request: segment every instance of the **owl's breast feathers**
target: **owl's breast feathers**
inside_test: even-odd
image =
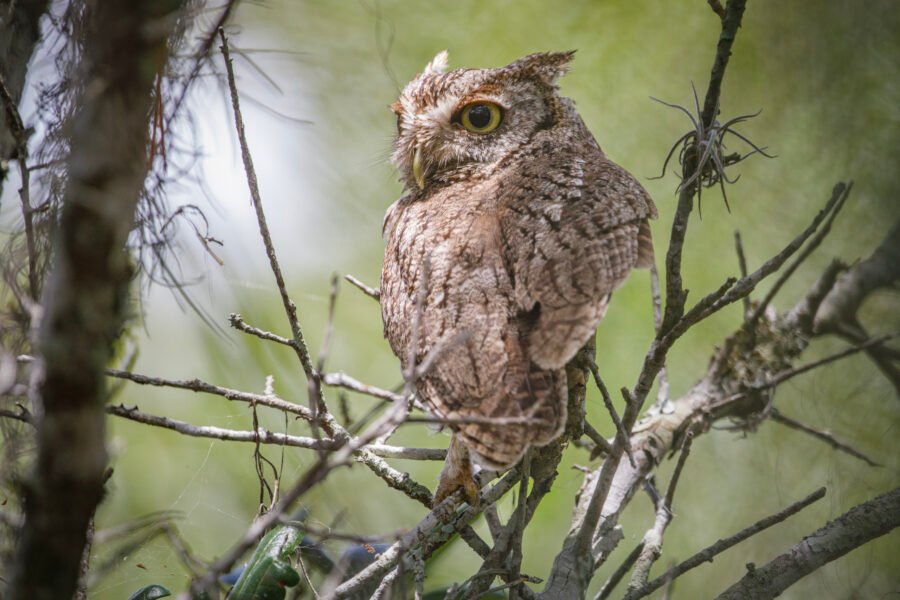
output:
[[[439,358],[417,384],[418,395],[441,416],[481,420],[456,427],[464,440],[482,462],[500,468],[514,464],[529,446],[547,444],[559,435],[566,420],[566,385],[563,367],[587,341],[604,314],[609,294],[622,283],[630,269],[653,258],[647,219],[655,216],[655,207],[646,192],[628,173],[604,157],[598,149],[573,151],[558,147],[553,151],[515,163],[472,185],[459,184],[443,187],[421,199],[403,198],[390,208],[383,223],[386,246],[381,285],[381,302],[386,336],[405,369],[409,367],[412,322],[421,324],[415,355],[417,364],[438,347]],[[424,301],[418,319],[416,301],[424,285]]]

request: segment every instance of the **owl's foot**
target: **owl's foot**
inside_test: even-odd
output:
[[[437,488],[434,495],[433,506],[437,506],[445,499],[458,490],[463,489],[465,500],[472,506],[476,506],[479,501],[478,494],[479,490],[473,475],[471,461],[468,448],[459,440],[457,434],[452,434],[443,469],[440,474]]]

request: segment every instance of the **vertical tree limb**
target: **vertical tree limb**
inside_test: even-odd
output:
[[[104,402],[106,397],[104,368],[123,324],[131,266],[124,248],[147,170],[146,152],[147,124],[153,79],[166,62],[166,42],[175,22],[180,1],[140,1],[94,3],[85,42],[86,86],[72,134],[72,147],[78,149],[70,158],[64,206],[60,219],[55,264],[43,295],[44,311],[38,342],[41,358],[32,368],[37,369],[35,393],[38,449],[35,470],[25,489],[25,522],[16,555],[8,597],[13,600],[57,600],[73,597],[89,522],[102,496],[106,463]]]

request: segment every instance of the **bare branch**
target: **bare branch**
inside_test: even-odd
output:
[[[590,423],[585,420],[584,425],[585,434],[593,441],[596,446],[591,454],[592,458],[601,453],[608,455],[612,452],[612,446]]]
[[[764,298],[758,305],[747,321],[747,329],[752,328],[755,323],[783,286],[796,270],[821,243],[830,232],[834,220],[840,211],[853,185],[852,181],[847,185],[846,189],[818,232],[810,238],[807,244],[790,265],[783,270]]]
[[[616,428],[616,439],[623,447],[627,455],[632,466],[636,465],[629,439],[629,433],[625,428],[613,404],[609,393],[599,373],[599,369],[592,357],[588,362],[588,366],[596,384],[600,392],[605,406]],[[611,447],[609,454],[614,453]]]
[[[246,323],[240,314],[234,313],[229,314],[229,322],[232,327],[238,330],[249,334],[264,340],[272,341],[292,348],[296,349],[294,340],[282,337],[276,334],[253,327]]]
[[[865,342],[848,348],[807,364],[803,365],[783,371],[775,375],[772,379],[756,389],[762,389],[774,387],[786,381],[804,373],[852,355],[864,350],[883,345],[887,341],[900,337],[900,332],[893,332],[895,333],[886,334],[869,339]]]
[[[741,277],[744,278],[748,276],[748,270],[741,236],[739,231],[735,230],[734,234],[735,248]],[[743,298],[743,313],[745,320],[750,313],[750,297],[749,294]]]
[[[816,232],[820,224],[834,212],[838,211],[846,199],[852,187],[840,182],[834,186],[831,197],[824,207],[816,216],[808,227],[796,237],[781,251],[748,276],[736,281],[732,286],[726,285],[699,302],[673,327],[673,331],[667,333],[667,337],[678,337],[691,326],[752,292],[760,281],[776,271]]]
[[[806,537],[802,541],[761,568],[748,565],[748,573],[738,582],[718,596],[716,600],[743,600],[749,598],[772,598],[777,596],[801,578],[858,547],[893,530],[900,525],[900,487],[858,505]]]
[[[707,0],[708,4],[712,9],[721,19],[725,19],[726,13],[725,9],[721,4],[720,0]]]
[[[322,375],[322,383],[328,386],[339,387],[357,392],[366,395],[392,402],[398,402],[406,399],[406,397],[396,393],[363,383],[342,372],[335,373],[326,373]]]
[[[686,296],[682,281],[681,272],[682,249],[685,241],[689,217],[693,207],[693,198],[700,188],[700,183],[696,179],[689,184],[681,187],[670,236],[670,242],[666,257],[666,307],[661,330],[666,331],[672,328],[683,313]],[[731,53],[731,48],[741,23],[746,0],[728,0],[722,20],[722,27],[712,68],[704,104],[699,121],[705,129],[709,129],[717,115],[722,82]],[[685,158],[683,173],[692,174],[698,172],[700,151],[695,137],[694,145]]]
[[[138,384],[189,390],[198,393],[205,393],[220,396],[228,400],[259,404],[296,415],[306,420],[312,420],[312,415],[307,407],[294,403],[286,401],[276,396],[250,393],[214,385],[198,379],[184,380],[174,380],[155,377],[114,369],[106,369],[106,375],[116,378],[128,380]]]
[[[380,290],[369,286],[364,283],[352,275],[345,275],[345,279],[368,296],[378,301],[380,300]]]
[[[680,455],[665,495],[657,501],[655,520],[653,525],[645,534],[641,543],[641,550],[635,562],[634,569],[628,588],[629,592],[644,586],[647,582],[651,568],[661,554],[664,534],[672,518],[672,504],[676,487],[685,463],[690,451],[693,438],[693,434],[688,432]]]
[[[774,421],[796,430],[806,433],[826,443],[835,449],[855,457],[865,462],[870,466],[875,467],[881,467],[882,465],[874,461],[863,453],[846,443],[842,442],[827,430],[818,429],[786,416],[773,407],[770,414],[770,418]]]
[[[715,556],[750,537],[784,520],[825,496],[825,488],[821,488],[802,500],[789,506],[783,510],[763,519],[727,538],[720,540],[670,569],[664,574],[648,583],[639,589],[629,592],[622,600],[637,600],[646,596],[686,572],[704,563],[712,560]]]
[[[210,438],[228,441],[233,441],[280,445],[310,449],[334,449],[339,446],[333,439],[317,439],[306,437],[290,435],[259,428],[255,431],[241,431],[205,425],[195,425],[182,421],[142,412],[136,408],[129,408],[122,405],[106,407],[107,413],[132,421],[167,429],[192,437]]]
[[[815,315],[814,332],[821,333],[836,331],[842,323],[852,320],[863,300],[877,289],[888,287],[900,281],[900,220],[891,229],[879,247],[865,260],[856,265],[842,276],[823,300]]]
[[[441,461],[445,459],[447,450],[443,448],[427,448],[405,447],[371,443],[364,448],[377,456],[384,458],[414,460]]]
[[[324,371],[325,363],[330,352],[330,347],[334,329],[334,323],[339,281],[337,275],[333,274],[331,279],[331,283],[329,296],[328,315],[326,322],[326,328],[318,358],[316,370],[319,374]]]
[[[653,308],[654,323],[656,334],[660,335],[662,323],[661,297],[660,292],[659,275],[655,264],[650,267],[651,297]],[[669,384],[665,362],[659,371],[658,380],[659,387],[657,397],[657,405],[662,409],[669,400]]]
[[[453,493],[435,508],[400,540],[380,555],[376,561],[339,586],[334,592],[332,598],[337,599],[348,598],[369,582],[377,580],[395,566],[403,554],[414,546],[422,543],[441,544],[459,527],[470,522],[481,512],[481,508],[494,502],[519,482],[519,471],[514,469],[508,473],[495,485],[480,492],[478,507],[470,507],[457,511],[456,507],[459,502],[460,491]]]
[[[256,175],[245,132],[238,91],[236,85],[232,61],[224,30],[220,26],[218,33],[221,40],[220,50],[223,54],[237,133],[252,204],[255,210],[260,232],[291,330],[294,344],[292,344],[307,378],[312,381],[316,376],[298,318],[296,306],[289,296],[267,224]]]
[[[635,547],[604,584],[593,600],[604,600],[610,597],[615,588],[633,566],[642,552],[643,548],[643,540],[635,546]]]
[[[694,436],[692,431],[688,431],[685,436],[680,456],[668,486],[664,499],[665,506],[671,513],[675,491],[685,464],[690,453]]]

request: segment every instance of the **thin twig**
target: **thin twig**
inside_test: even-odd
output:
[[[111,377],[128,380],[138,384],[189,390],[198,393],[205,393],[220,396],[228,400],[259,404],[296,415],[306,420],[312,420],[312,415],[307,407],[284,400],[274,395],[255,394],[214,385],[198,379],[184,380],[177,380],[154,377],[116,369],[107,369],[106,374]]]
[[[850,188],[840,181],[833,189],[831,197],[805,230],[797,236],[778,253],[751,274],[736,281],[730,279],[717,290],[704,298],[691,308],[666,335],[665,341],[669,346],[690,327],[752,292],[758,283],[779,269],[817,230],[819,226],[845,200]]]
[[[674,494],[686,461],[690,454],[691,449],[694,436],[693,432],[689,430],[685,435],[684,441],[679,458],[672,476],[669,483],[664,499],[666,509],[670,512],[673,504]]]
[[[725,19],[726,13],[725,9],[721,4],[720,0],[707,0],[708,4],[712,9],[721,19]]]
[[[632,451],[629,438],[629,434],[622,422],[613,404],[609,393],[599,373],[599,369],[595,361],[591,359],[587,361],[589,369],[600,392],[605,406],[616,428],[616,439],[622,446],[627,455],[632,466],[636,464]],[[612,448],[609,453],[612,454]]]
[[[229,314],[229,322],[231,326],[238,330],[249,334],[264,340],[272,341],[295,349],[295,341],[267,331],[259,329],[250,325],[245,322],[240,314],[234,313]]]
[[[511,517],[509,523],[512,527],[511,545],[508,570],[510,579],[515,580],[520,579],[520,575],[523,556],[522,551],[522,541],[524,530],[527,525],[527,515],[526,504],[528,492],[532,451],[528,449],[521,463],[521,477],[518,501],[515,511]],[[511,587],[509,596],[509,600],[518,600],[521,596],[520,590],[523,584]]]
[[[827,490],[823,487],[801,500],[774,514],[763,519],[727,538],[719,540],[681,563],[670,569],[663,575],[651,581],[642,587],[627,594],[623,600],[637,600],[646,596],[686,572],[712,559],[723,551],[784,520],[825,496]]]
[[[771,388],[797,376],[830,363],[852,355],[864,350],[881,345],[890,340],[900,337],[900,332],[895,332],[871,338],[862,343],[848,348],[807,364],[779,372],[763,385],[759,386],[754,389],[762,389]]]
[[[593,458],[601,453],[608,455],[612,452],[612,446],[586,419],[584,422],[584,430],[585,434],[595,445],[595,447],[591,453],[591,457]]]
[[[23,422],[31,425],[35,424],[32,416],[29,412],[20,410],[19,412],[10,411],[5,409],[0,409],[0,418],[7,418]]]
[[[332,274],[329,297],[328,314],[325,331],[317,362],[317,372],[322,373],[328,356],[330,351],[331,340],[333,335],[335,314],[338,289],[338,278],[336,274]]]
[[[242,431],[204,425],[195,425],[182,421],[146,413],[134,408],[129,408],[122,405],[106,406],[106,413],[136,422],[167,429],[192,437],[212,438],[227,441],[252,442],[252,443],[282,445],[310,449],[321,449],[332,450],[338,448],[338,443],[333,440],[325,438],[317,440],[309,437],[295,436],[267,430],[263,428],[259,428],[254,431]]]
[[[655,329],[656,335],[660,334],[662,323],[661,299],[659,277],[658,271],[654,263],[650,269],[651,293]],[[657,405],[660,410],[664,410],[665,406],[669,401],[669,385],[667,373],[667,369],[664,362],[658,374],[658,384]]]
[[[748,387],[719,401],[717,404],[725,404],[758,392],[775,388],[782,383],[804,373],[865,350],[882,345],[886,341],[900,337],[900,331],[873,338],[869,338],[866,342],[859,344],[799,367],[794,367],[786,369],[769,377],[766,381]]]
[[[605,600],[611,595],[615,588],[636,562],[642,551],[644,544],[643,540],[637,544],[621,564],[617,568],[604,584],[593,600]]]
[[[377,288],[370,287],[352,275],[345,275],[345,279],[368,296],[378,301],[380,300],[380,290]]]
[[[223,54],[237,133],[244,167],[252,203],[256,213],[259,229],[282,302],[291,330],[294,343],[293,347],[308,379],[312,379],[316,376],[298,318],[296,306],[289,297],[265,217],[256,174],[246,137],[234,72],[227,39],[223,28],[219,27],[218,33],[221,40],[220,50]]]
[[[815,438],[825,442],[833,448],[846,453],[863,461],[873,467],[879,467],[883,466],[848,444],[841,441],[828,431],[815,428],[792,418],[786,416],[773,407],[770,412],[770,418],[774,421],[783,425],[810,435]]]
[[[344,388],[350,390],[373,397],[392,402],[405,401],[407,396],[399,394],[360,382],[347,374],[340,372],[334,373],[326,373],[322,375],[322,383],[327,386]]]
[[[477,507],[469,506],[457,512],[456,508],[459,503],[460,491],[453,493],[427,515],[400,540],[385,551],[370,565],[340,585],[333,594],[336,600],[349,597],[364,587],[367,583],[378,579],[394,566],[403,554],[411,548],[426,541],[432,540],[432,544],[442,544],[455,530],[456,526],[467,524],[481,512],[481,507],[487,506],[496,501],[519,481],[519,472],[514,469],[509,472],[494,486],[482,490],[479,494],[479,501]]]
[[[744,278],[748,276],[747,264],[741,236],[739,231],[735,229],[734,236],[735,248],[741,277]],[[749,314],[750,314],[751,302],[749,294],[743,298],[743,315],[745,320],[747,319]]]
[[[756,322],[783,286],[796,270],[821,243],[830,232],[834,220],[840,211],[853,186],[852,180],[845,188],[827,219],[815,235],[808,241],[803,249],[791,263],[781,273],[774,283],[772,287],[747,320],[747,331],[751,330]]]
[[[900,487],[856,506],[805,537],[793,547],[762,567],[748,564],[748,573],[738,582],[718,596],[715,600],[743,600],[747,598],[775,598],[803,577],[868,542],[890,532],[900,525]]]

